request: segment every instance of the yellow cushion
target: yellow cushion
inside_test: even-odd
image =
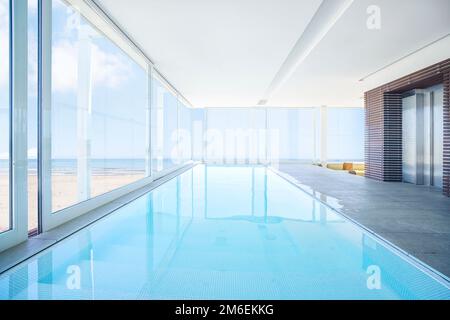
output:
[[[363,163],[354,163],[353,166],[353,170],[362,171],[366,170],[365,169],[365,164]]]
[[[343,170],[344,170],[348,171],[353,170],[353,163],[344,163],[343,166]]]
[[[327,167],[328,169],[337,170],[343,170],[343,163],[329,163],[328,165],[327,163]]]

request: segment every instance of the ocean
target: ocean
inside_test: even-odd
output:
[[[91,170],[92,174],[124,173],[141,173],[145,172],[145,159],[91,159],[90,162]],[[77,169],[77,159],[54,159],[52,162],[52,172],[60,174],[75,174]],[[37,172],[37,159],[30,159],[28,162],[28,166],[30,173]],[[8,170],[8,160],[1,159],[0,162],[0,172]],[[163,168],[168,168],[177,164],[170,159],[163,159]]]

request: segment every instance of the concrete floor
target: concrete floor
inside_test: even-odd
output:
[[[304,184],[321,193],[326,198],[335,198],[340,211],[402,249],[450,278],[450,198],[443,196],[440,191],[432,188],[402,183],[390,183],[376,181],[362,177],[351,175],[346,172],[335,171],[311,165],[301,164],[283,163],[278,166],[278,170],[296,179],[299,183]]]

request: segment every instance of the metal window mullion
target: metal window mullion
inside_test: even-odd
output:
[[[152,176],[152,127],[153,95],[153,76],[152,78],[153,70],[153,66],[148,64],[147,80],[148,78],[148,92],[147,115],[147,120],[146,118],[147,124],[146,136],[147,142],[147,154],[146,152],[147,161],[146,166],[147,176]]]
[[[52,0],[41,0],[38,4],[38,232],[40,233],[47,230],[50,223],[52,213],[51,196],[52,191],[51,188],[51,99],[52,97],[51,86],[52,42]]]
[[[8,28],[9,34],[9,53],[8,51],[9,57],[9,68],[8,72],[9,76],[8,101],[8,133],[9,137],[8,156],[8,168],[9,172],[8,177],[8,182],[9,194],[8,198],[9,224],[8,229],[10,230],[14,228],[14,220],[15,220],[13,208],[13,161],[12,157],[13,153],[13,90],[13,25],[13,0],[9,0],[8,4],[9,8],[9,22]]]
[[[184,162],[183,155],[184,157],[184,146],[181,146],[181,137],[183,128],[182,127],[182,121],[183,107],[180,94],[177,94],[177,152],[178,164],[180,164]]]

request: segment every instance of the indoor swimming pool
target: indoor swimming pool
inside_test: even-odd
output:
[[[450,287],[447,281],[361,228],[265,166],[215,166],[197,165],[109,215],[0,275],[0,299],[276,299],[450,299]]]

